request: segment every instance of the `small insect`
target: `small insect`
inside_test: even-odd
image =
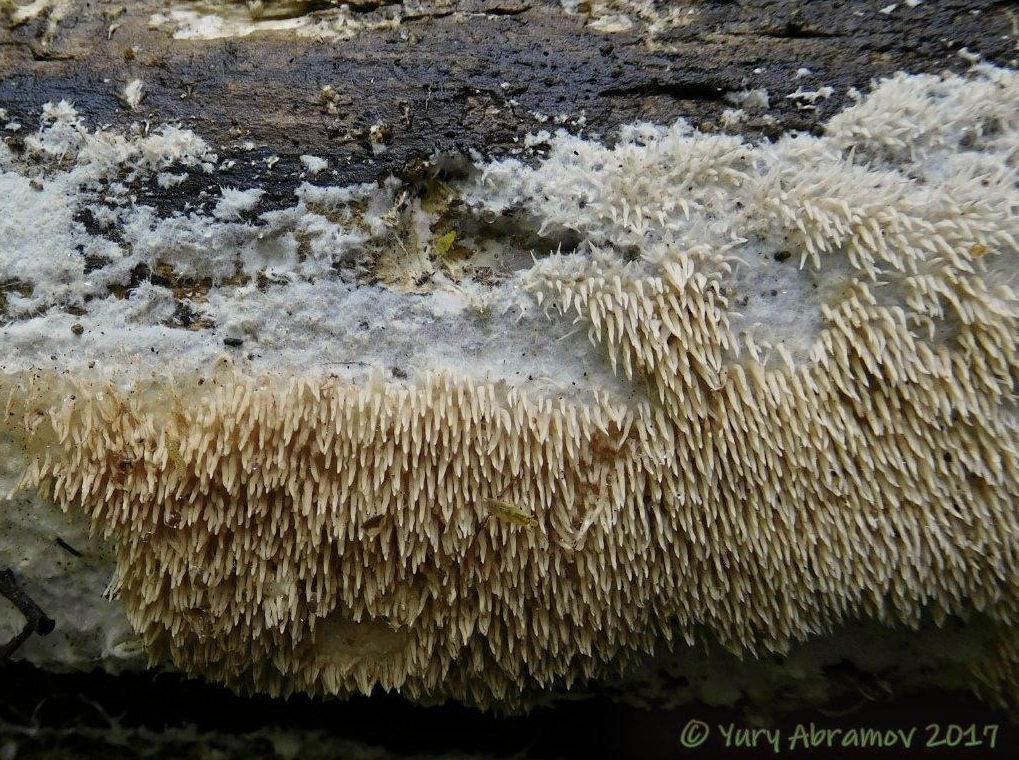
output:
[[[509,501],[498,499],[487,498],[482,501],[483,506],[493,515],[504,521],[528,528],[536,527],[539,523],[532,513]]]
[[[441,257],[445,256],[451,249],[456,239],[457,235],[456,231],[451,231],[433,240],[433,246],[436,254]]]
[[[975,257],[981,257],[989,251],[988,246],[981,244],[975,244],[969,248],[970,254]]]
[[[166,446],[168,455],[168,459],[175,467],[179,472],[183,473],[187,471],[187,465],[181,453],[181,442],[172,440],[167,442]]]

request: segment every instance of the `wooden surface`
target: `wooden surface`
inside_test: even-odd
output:
[[[734,129],[756,137],[774,137],[785,129],[811,129],[845,105],[847,87],[867,88],[871,79],[897,71],[964,70],[970,63],[957,53],[962,48],[1003,64],[1016,57],[1016,14],[1011,3],[926,0],[913,9],[900,2],[892,12],[882,14],[880,1],[704,0],[687,3],[689,21],[658,36],[651,46],[645,33],[599,33],[551,0],[453,0],[453,8],[405,21],[396,28],[363,33],[349,40],[313,40],[286,33],[263,33],[236,39],[174,40],[166,31],[150,28],[150,15],[169,6],[159,0],[118,3],[72,0],[71,8],[54,29],[44,15],[12,29],[0,26],[0,106],[33,129],[43,103],[66,97],[95,124],[125,125],[135,120],[182,122],[206,138],[227,159],[248,139],[259,145],[253,155],[280,156],[274,171],[261,174],[247,160],[216,177],[220,184],[264,186],[267,205],[290,203],[302,153],[325,157],[341,169],[338,182],[371,181],[390,173],[408,174],[435,152],[479,151],[491,157],[506,154],[525,133],[552,126],[534,115],[584,117],[584,132],[610,135],[616,126],[641,119],[667,123],[680,115],[707,129],[717,128],[727,92],[764,87],[771,93],[771,120],[755,117]],[[800,86],[807,90],[830,84],[836,92],[813,110],[802,110],[786,95]],[[158,190],[143,201],[170,208],[180,207],[199,187],[186,184],[162,195]],[[147,95],[138,111],[129,111],[118,96],[126,80],[142,78]],[[374,156],[367,131],[378,123],[390,132],[385,152]],[[328,113],[319,95],[326,84],[336,91],[336,113]],[[813,72],[797,80],[800,67]],[[17,148],[17,135],[4,137]]]

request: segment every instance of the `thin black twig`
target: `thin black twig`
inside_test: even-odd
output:
[[[0,663],[5,662],[28,638],[34,632],[45,636],[54,630],[55,624],[18,584],[13,572],[9,569],[2,569],[0,573],[0,595],[9,600],[22,614],[26,620],[24,628],[0,650]]]
[[[76,557],[82,557],[83,553],[76,549],[58,536],[55,540],[57,545],[69,553]]]

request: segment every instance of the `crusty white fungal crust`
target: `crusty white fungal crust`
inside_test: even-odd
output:
[[[117,545],[119,593],[155,659],[167,653],[186,670],[261,691],[345,694],[381,685],[415,697],[451,696],[481,705],[513,703],[534,690],[604,673],[664,640],[715,637],[735,652],[767,653],[859,616],[909,625],[975,609],[1008,626],[1019,612],[1019,453],[1014,399],[1019,307],[1010,279],[1017,264],[1019,93],[1014,72],[984,67],[967,78],[897,76],[830,123],[825,138],[794,137],[764,147],[675,127],[634,126],[613,149],[560,134],[536,168],[512,161],[491,165],[461,192],[480,217],[512,210],[581,239],[576,252],[542,258],[514,280],[558,326],[575,319],[626,383],[647,391],[626,397],[591,386],[565,396],[510,379],[482,379],[440,365],[401,380],[374,375],[350,379],[309,367],[285,377],[219,367],[199,381],[195,374],[108,383],[61,371],[19,371],[2,378],[9,428],[20,434],[29,464],[23,482],[68,509],[83,509]],[[975,669],[999,694],[1015,689],[1013,642],[1005,641],[1000,660]],[[532,514],[538,525],[492,516],[491,499]]]

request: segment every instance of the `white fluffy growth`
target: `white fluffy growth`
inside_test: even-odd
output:
[[[319,157],[311,155],[302,155],[300,158],[305,168],[310,174],[315,175],[328,168],[328,161]]]
[[[241,190],[234,188],[221,188],[221,197],[212,213],[218,220],[229,221],[240,219],[242,214],[249,212],[255,208],[264,192],[258,188],[253,188],[246,190]]]
[[[770,108],[770,98],[767,89],[761,88],[726,93],[725,98],[726,101],[744,109],[752,109],[762,110]]]
[[[126,106],[131,110],[137,110],[145,96],[144,87],[144,82],[136,78],[129,81],[125,86],[121,95],[121,99]]]
[[[150,135],[90,131],[68,103],[49,104],[22,157],[0,150],[0,185],[10,206],[0,223],[0,278],[9,321],[0,332],[10,349],[3,359],[6,369],[88,362],[113,353],[145,366],[203,367],[223,351],[223,338],[243,338],[245,347],[234,357],[257,367],[339,366],[350,372],[397,366],[419,372],[443,369],[522,382],[544,376],[551,388],[572,389],[596,383],[628,395],[567,322],[549,332],[529,290],[556,272],[585,270],[591,260],[651,273],[677,251],[689,251],[691,268],[717,280],[728,303],[727,319],[736,339],[752,352],[780,347],[798,362],[809,361],[825,322],[823,308],[851,281],[876,282],[875,298],[905,307],[917,330],[950,336],[955,314],[903,266],[893,247],[873,261],[848,245],[849,232],[892,214],[915,226],[915,235],[963,222],[995,251],[979,264],[1004,282],[1012,281],[1014,246],[1017,87],[1014,72],[984,66],[965,76],[896,76],[828,123],[825,136],[789,135],[773,144],[752,145],[737,137],[701,133],[686,123],[627,126],[612,147],[564,133],[540,136],[551,144],[548,157],[535,167],[513,159],[486,164],[459,191],[481,221],[508,215],[547,240],[573,249],[487,286],[433,277],[422,293],[358,284],[358,262],[366,250],[398,250],[405,243],[390,239],[396,207],[403,203],[400,187],[300,188],[292,208],[259,213],[260,188],[223,188],[211,206],[167,215],[132,200],[124,183],[151,181],[168,188],[193,172],[211,172],[215,156],[194,133],[168,126]],[[211,283],[207,292],[183,295],[157,283],[143,283],[124,298],[115,295],[139,265],[168,267],[177,276]],[[424,262],[436,217],[417,208],[411,230],[423,252],[405,251],[407,262]],[[172,322],[182,303],[204,321],[207,329],[181,330]],[[80,220],[84,209],[106,229],[89,234]],[[304,156],[305,169],[318,170],[320,158]],[[549,365],[542,356],[572,357]],[[727,264],[707,264],[716,254]]]

